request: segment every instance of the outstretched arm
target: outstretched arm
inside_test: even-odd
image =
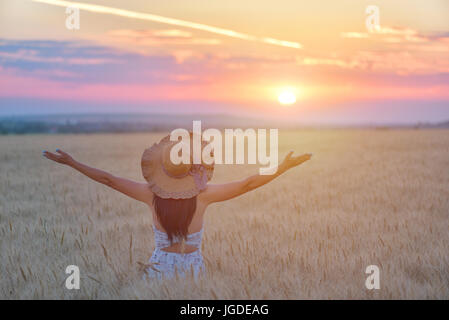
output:
[[[242,180],[229,183],[212,185],[208,185],[207,189],[201,194],[202,199],[207,203],[219,202],[231,199],[241,195],[264,185],[268,183],[288,170],[295,167],[311,158],[311,154],[305,154],[296,157],[292,156],[293,151],[290,152],[278,167],[276,173],[269,175],[259,175],[261,174],[254,175]]]
[[[115,176],[105,171],[88,166],[75,160],[67,153],[57,149],[55,154],[47,151],[43,151],[43,155],[47,158],[56,162],[69,166],[83,174],[91,179],[110,187],[136,200],[149,204],[152,200],[153,195],[147,183],[141,183]]]

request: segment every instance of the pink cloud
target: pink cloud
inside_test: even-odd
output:
[[[192,50],[173,50],[171,53],[171,54],[175,59],[178,64],[181,64],[190,59],[201,59],[205,56],[204,55]]]
[[[101,84],[101,83],[87,85],[83,84],[66,83],[48,80],[30,76],[20,76],[16,75],[10,70],[2,69],[0,75],[0,97],[27,97],[51,99],[62,99],[86,101],[127,101],[132,102],[162,100],[172,101],[185,100],[215,100],[226,99],[227,93],[220,84],[212,85],[197,84],[183,85],[174,84],[154,85]],[[189,75],[178,74],[169,76],[181,82],[192,79]]]

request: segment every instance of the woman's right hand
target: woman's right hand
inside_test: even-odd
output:
[[[293,156],[293,151],[290,151],[284,159],[280,166],[280,170],[286,171],[303,163],[311,159],[312,155],[313,154],[305,154],[297,156]]]
[[[52,153],[44,150],[43,153],[44,157],[61,164],[68,165],[69,165],[73,164],[74,160],[69,154],[57,148],[56,153]]]

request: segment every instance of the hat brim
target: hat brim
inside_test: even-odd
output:
[[[141,161],[142,174],[147,181],[153,193],[162,198],[185,199],[194,197],[202,191],[196,185],[194,177],[190,175],[180,178],[174,178],[167,175],[162,166],[162,155],[163,147],[170,142],[170,136],[166,136],[159,142],[144,151]],[[214,165],[209,166],[205,167],[205,173],[209,182],[213,175]]]

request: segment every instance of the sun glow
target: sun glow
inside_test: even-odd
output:
[[[282,90],[280,94],[278,96],[278,100],[280,104],[285,105],[291,105],[295,103],[296,101],[296,94],[295,94],[293,89],[289,88]]]

